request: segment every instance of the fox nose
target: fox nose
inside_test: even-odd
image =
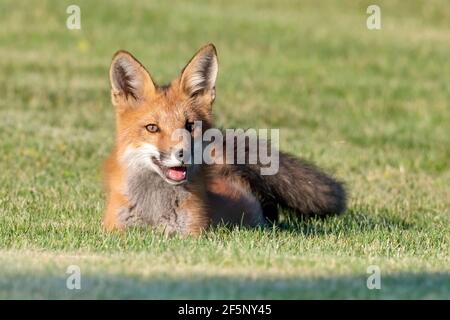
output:
[[[184,163],[184,153],[183,148],[179,149],[174,152],[175,157],[182,162],[183,165]]]

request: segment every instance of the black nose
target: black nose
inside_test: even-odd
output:
[[[177,158],[182,159],[183,157],[183,149],[181,149],[177,151],[176,154]]]

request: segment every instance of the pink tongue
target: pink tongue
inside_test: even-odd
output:
[[[172,180],[176,181],[180,181],[184,179],[186,175],[186,169],[183,167],[172,167],[167,169],[167,176]]]

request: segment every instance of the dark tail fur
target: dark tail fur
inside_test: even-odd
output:
[[[330,176],[320,171],[317,167],[302,160],[293,157],[285,153],[280,152],[279,161],[279,170],[277,174],[273,175],[260,175],[261,165],[229,165],[227,169],[232,171],[247,181],[248,181],[253,193],[257,195],[262,205],[265,216],[270,220],[276,221],[278,217],[277,208],[279,204],[282,207],[289,208],[297,214],[303,216],[322,216],[342,213],[346,207],[346,193],[343,184]]]

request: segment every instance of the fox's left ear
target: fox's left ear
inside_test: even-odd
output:
[[[215,97],[215,86],[218,70],[218,62],[216,49],[213,44],[208,44],[200,49],[192,58],[183,70],[181,76],[180,84],[183,90],[188,96],[192,97],[199,94],[204,95],[214,101]]]

